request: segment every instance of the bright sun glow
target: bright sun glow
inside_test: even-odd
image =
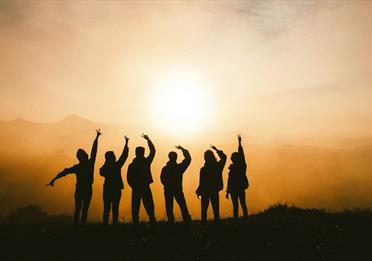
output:
[[[165,130],[178,134],[190,133],[202,129],[208,121],[210,104],[205,83],[201,77],[196,73],[188,71],[172,71],[167,74],[162,76],[157,80],[152,98],[154,103],[153,108],[152,115],[155,125]]]

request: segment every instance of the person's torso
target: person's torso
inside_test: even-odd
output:
[[[182,191],[182,184],[183,174],[181,171],[179,164],[168,164],[163,168],[164,174],[164,189],[167,191]]]
[[[246,168],[246,164],[231,164],[229,168],[229,172],[228,181],[230,188],[230,190],[240,190],[246,188],[247,184]]]
[[[131,176],[133,183],[134,181],[134,185],[139,186],[147,185],[153,182],[151,172],[150,165],[151,165],[149,161],[145,158],[141,159],[136,158],[130,165],[131,172],[132,178]]]
[[[208,192],[213,192],[221,190],[223,186],[222,176],[222,172],[219,168],[218,163],[214,163],[216,164],[210,164],[203,166],[201,172],[203,183],[204,189]]]
[[[124,186],[121,174],[121,168],[116,164],[114,164],[110,166],[105,166],[103,170],[105,175],[104,187],[110,189],[122,189],[125,187]]]
[[[75,173],[76,175],[76,186],[89,186],[93,184],[94,178],[94,166],[92,165],[90,159],[89,161],[83,162],[80,163],[76,165],[76,169],[77,169]]]

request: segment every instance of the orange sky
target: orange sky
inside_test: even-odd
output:
[[[144,141],[138,136],[142,131],[154,138],[158,151],[153,168],[155,183],[153,187],[158,215],[164,215],[159,174],[169,152],[178,142],[192,150],[193,161],[185,179],[185,190],[193,215],[199,214],[198,201],[194,194],[203,153],[210,143],[216,143],[230,155],[235,149],[235,134],[243,134],[249,165],[248,175],[253,185],[248,192],[250,210],[257,211],[280,201],[307,207],[322,207],[333,210],[371,205],[370,151],[372,124],[371,98],[372,62],[370,55],[372,43],[372,1],[248,1],[17,1],[0,1],[0,156],[0,177],[4,190],[0,191],[0,203],[6,206],[3,211],[25,204],[36,203],[52,213],[68,213],[72,208],[73,178],[66,178],[54,191],[39,187],[65,167],[75,162],[74,153],[79,146],[89,149],[92,129],[101,127],[104,133],[97,161],[97,168],[102,165],[103,153],[109,149],[120,150],[122,136],[127,133],[131,138],[131,150]],[[101,215],[101,178],[97,176],[92,206],[92,216],[96,218]],[[130,190],[125,189],[121,208],[127,219]],[[37,122],[57,122],[43,125],[21,121],[2,123],[18,117]],[[222,200],[223,216],[231,212],[231,202]],[[59,121],[71,114],[78,115],[91,121],[72,117]]]
[[[205,129],[246,132],[267,136],[367,136],[371,131],[371,112],[369,108],[372,92],[369,85],[372,73],[370,54],[372,34],[372,3],[365,1],[253,1],[216,2],[210,1],[176,2],[164,1],[122,2],[82,1],[78,2],[42,1],[23,2],[1,1],[0,6],[0,72],[0,119],[7,120],[19,117],[37,121],[56,121],[70,114],[78,114],[91,120],[153,127],[154,110],[161,101],[154,100],[153,94],[157,87],[156,79],[175,70],[197,72],[204,80],[203,88],[209,100]]]

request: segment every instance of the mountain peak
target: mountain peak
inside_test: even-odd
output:
[[[79,116],[75,114],[71,114],[73,115],[69,115],[62,119],[62,122],[73,123],[79,123],[83,122],[88,123],[92,123],[91,121],[85,118]]]
[[[10,121],[10,123],[28,123],[31,121],[28,121],[21,117],[18,117]]]

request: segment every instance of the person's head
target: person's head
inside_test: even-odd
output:
[[[105,154],[106,163],[107,163],[111,164],[116,162],[116,157],[113,151],[107,151]]]
[[[217,161],[215,156],[213,152],[214,151],[208,150],[206,152],[205,150],[204,156],[205,162],[215,162]]]
[[[170,153],[169,151],[168,158],[169,156],[169,161],[174,162],[178,161],[177,160],[177,153],[173,151],[171,151]]]
[[[83,162],[88,160],[88,155],[83,149],[79,148],[77,151],[76,156],[79,161],[79,162]]]
[[[140,146],[138,148],[137,146],[135,151],[136,157],[141,158],[145,157],[144,156],[145,150],[145,148]]]
[[[231,159],[232,163],[237,164],[239,163],[239,153],[237,152],[233,152],[231,155]]]

